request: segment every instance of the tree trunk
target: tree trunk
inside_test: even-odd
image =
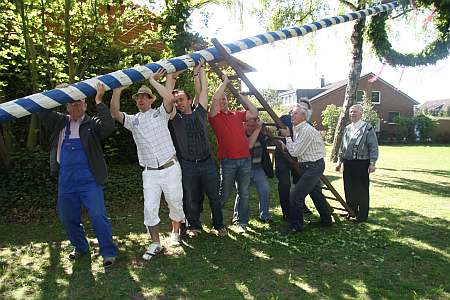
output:
[[[16,7],[21,17],[22,29],[25,45],[27,62],[30,70],[30,77],[32,93],[36,93],[38,89],[37,88],[37,75],[36,54],[34,44],[30,34],[27,19],[28,21],[28,16],[25,15],[25,9],[23,0],[16,0]],[[34,149],[37,144],[39,128],[39,122],[36,115],[32,115],[30,121],[26,145],[27,149]]]
[[[65,0],[64,26],[65,38],[65,46],[67,59],[69,78],[69,82],[72,83],[75,81],[75,67],[71,50],[71,34],[70,27],[71,29],[70,17],[70,13],[72,1],[70,0]]]
[[[0,130],[0,165],[1,169],[6,168],[4,169],[9,169],[11,165],[12,160],[11,157],[9,150],[5,142],[5,140],[2,133],[2,130]]]
[[[337,162],[339,148],[342,142],[344,129],[348,121],[348,115],[349,109],[355,102],[357,89],[362,67],[362,56],[363,36],[365,25],[365,17],[356,21],[351,37],[351,41],[353,46],[352,55],[352,60],[350,66],[350,70],[348,78],[348,83],[346,89],[345,97],[343,105],[343,109],[341,113],[336,127],[330,160],[333,162]]]
[[[10,132],[9,123],[5,123],[1,125],[0,126],[0,167],[3,168],[9,169],[11,165],[12,159],[10,154],[12,149],[12,144]],[[4,103],[4,95],[2,89],[0,89],[0,103]]]
[[[42,25],[41,32],[42,47],[42,51],[44,55],[46,66],[46,70],[47,82],[46,84],[48,89],[50,89],[54,88],[52,70],[48,48],[47,37],[47,32],[45,24],[46,24],[46,7],[47,1],[41,0],[41,21]]]

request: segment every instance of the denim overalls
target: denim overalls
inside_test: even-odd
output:
[[[112,240],[112,234],[111,223],[107,216],[106,209],[104,203],[103,187],[97,184],[89,166],[87,157],[82,145],[80,138],[70,138],[70,123],[67,121],[63,142],[60,151],[60,167],[58,183],[58,214],[72,244],[78,251],[85,253],[89,251],[89,246],[85,236],[85,232],[81,220],[81,203],[86,208],[93,228],[98,240],[100,249],[100,255],[103,257],[115,257],[117,254],[117,248]]]

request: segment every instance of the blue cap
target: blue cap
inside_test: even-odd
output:
[[[292,126],[291,117],[290,115],[282,115],[280,118],[281,121],[291,130],[292,130]]]

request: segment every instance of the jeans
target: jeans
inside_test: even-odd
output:
[[[271,189],[266,175],[263,169],[261,164],[257,164],[252,166],[251,175],[251,183],[254,183],[259,197],[259,216],[261,220],[269,220],[271,217],[269,212],[270,200],[270,193]]]
[[[222,211],[222,204],[220,200],[219,189],[220,184],[218,171],[212,158],[210,158],[204,161],[197,162],[181,160],[182,172],[182,176],[185,205],[186,215],[188,222],[188,227],[192,229],[201,229],[200,215],[202,209],[203,193],[207,194],[209,201],[211,210],[213,227],[217,230],[224,227]]]
[[[222,206],[224,206],[230,195],[234,184],[237,191],[234,208],[233,218],[233,222],[245,227],[249,220],[249,188],[251,176],[251,158],[247,158],[233,159],[225,158],[221,160],[221,193]]]
[[[324,195],[322,194],[321,187],[320,177],[323,173],[325,168],[325,164],[323,159],[319,159],[318,161],[312,162],[299,163],[300,169],[300,177],[298,181],[295,185],[290,194],[290,223],[292,229],[300,230],[303,229],[303,209],[305,198],[309,193],[320,215],[321,222],[327,224],[332,222],[331,218],[331,214],[326,202]]]

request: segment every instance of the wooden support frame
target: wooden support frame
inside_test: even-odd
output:
[[[255,69],[231,56],[217,39],[213,38],[212,41],[213,45],[218,49],[224,61],[237,73],[228,77],[234,79],[232,80],[241,79],[248,88],[251,94],[255,96],[258,101],[262,106],[262,108],[258,108],[258,110],[267,112],[275,123],[267,123],[268,126],[276,126],[280,128],[286,128],[286,126],[268,104],[264,98],[250,81],[245,74],[247,72],[254,71]],[[342,208],[338,207],[333,207],[325,200],[331,211],[335,221],[339,221],[339,216],[333,211],[335,210],[346,211],[350,216],[354,216],[354,213],[337,191],[325,175],[321,175],[320,179],[326,190],[328,190],[333,194],[334,198],[326,195],[326,199],[337,201],[341,204]],[[265,132],[269,139],[283,155],[287,160],[291,169],[298,174],[300,171],[298,163],[286,152],[282,150],[281,141],[272,135],[266,129]],[[242,96],[230,82],[227,87],[238,101],[247,109],[242,100]],[[208,62],[212,70],[221,78],[224,74],[220,69],[217,61],[211,61],[213,62]],[[242,65],[246,69],[244,71]]]

